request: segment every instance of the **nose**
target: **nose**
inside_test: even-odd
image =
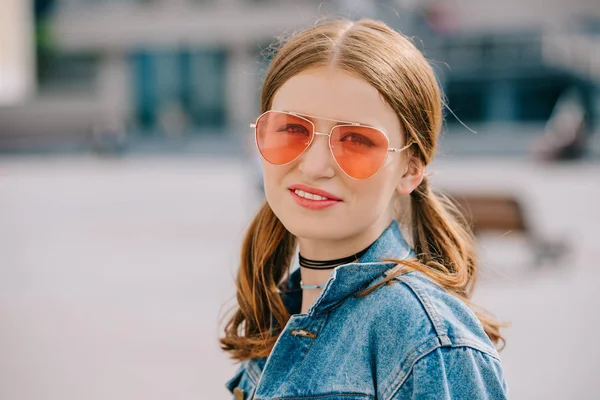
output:
[[[328,134],[323,134],[315,132],[315,136],[310,146],[302,156],[299,162],[299,168],[309,179],[330,178],[335,175],[335,169],[334,164],[335,162],[329,149],[329,138]]]

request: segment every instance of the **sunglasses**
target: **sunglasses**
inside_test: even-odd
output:
[[[283,165],[288,164],[299,158],[310,147],[316,135],[328,136],[329,147],[332,155],[340,169],[348,176],[355,179],[366,179],[375,175],[382,167],[389,152],[400,152],[408,148],[410,144],[400,148],[389,148],[389,139],[384,132],[376,128],[352,122],[345,122],[324,118],[298,114],[290,112],[269,110],[260,115],[250,127],[255,129],[255,138],[257,147],[264,160],[275,165]],[[316,132],[314,123],[307,118],[319,119],[338,122],[328,133]]]

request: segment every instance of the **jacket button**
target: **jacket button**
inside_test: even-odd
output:
[[[238,387],[236,387],[233,392],[235,400],[244,400],[244,394],[245,396],[244,390]]]

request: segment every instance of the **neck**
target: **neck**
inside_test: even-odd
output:
[[[297,237],[299,249],[303,257],[313,260],[323,261],[336,259],[350,256],[361,251],[374,242],[390,224],[393,219],[391,218],[382,218],[378,220],[370,226],[353,235],[332,239]]]
[[[305,258],[317,261],[323,261],[336,259],[351,256],[362,251],[373,243],[391,223],[391,220],[380,220],[367,229],[354,236],[341,239],[329,240],[298,238],[300,254]],[[304,285],[325,284],[334,268],[320,270],[301,267],[301,278]],[[322,289],[315,289],[311,291],[319,292]]]

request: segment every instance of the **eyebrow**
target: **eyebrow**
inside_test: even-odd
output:
[[[333,122],[337,125],[356,124],[363,126],[370,127],[375,127],[375,126],[356,121],[340,121],[332,119],[321,117],[311,116],[296,112],[292,111],[287,111],[297,115],[298,115],[307,119],[314,123],[315,123],[315,119],[322,119]]]

